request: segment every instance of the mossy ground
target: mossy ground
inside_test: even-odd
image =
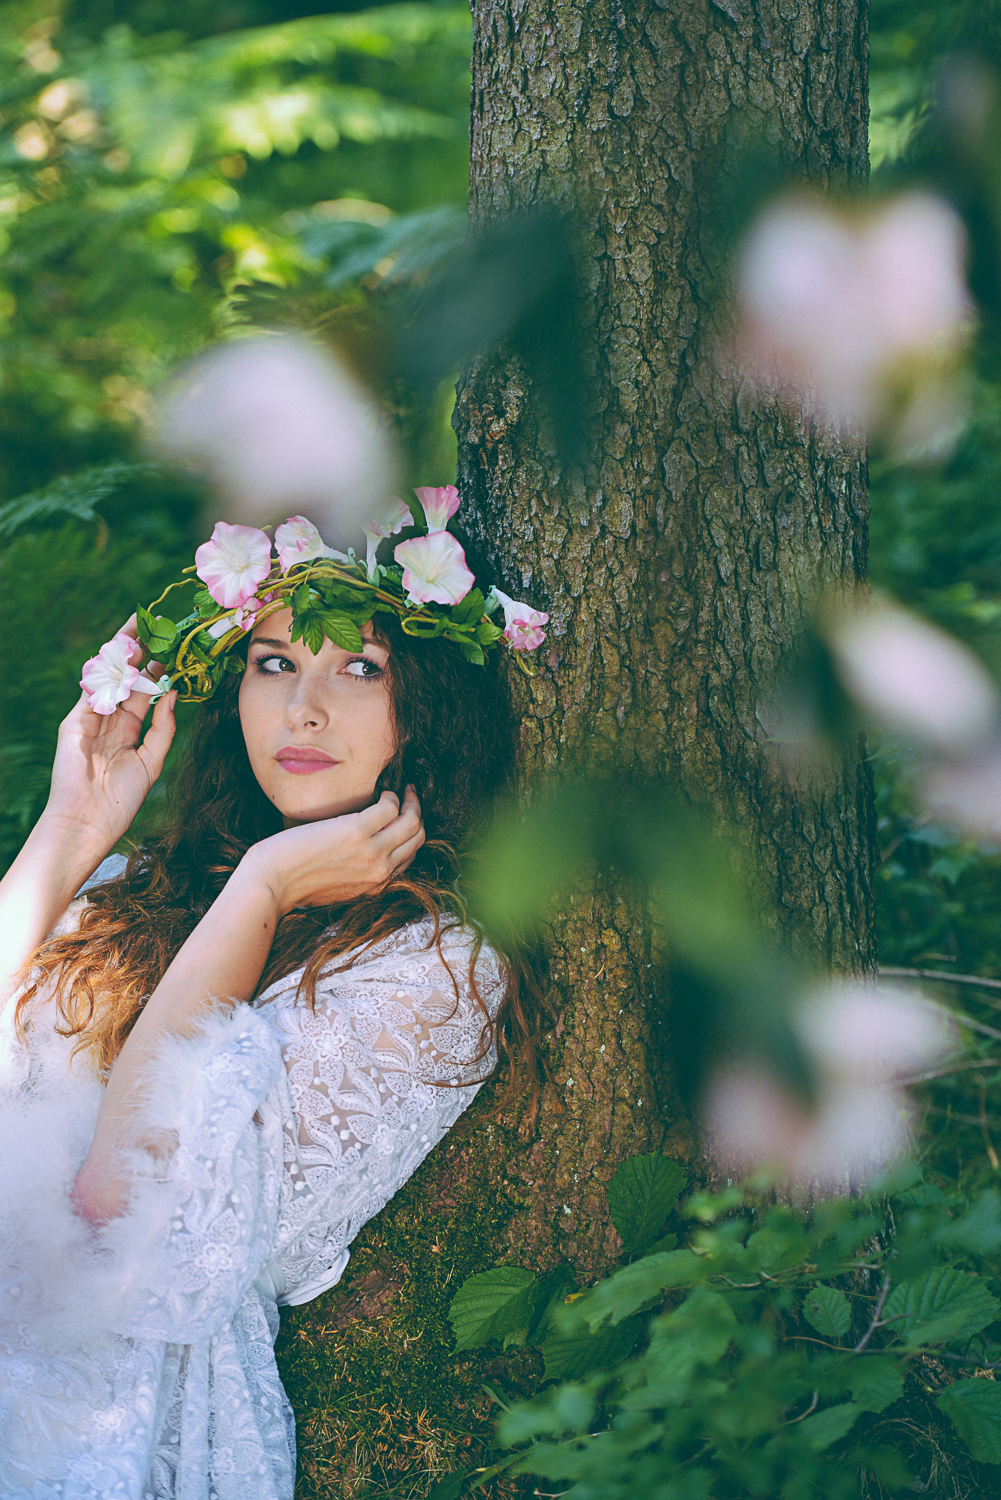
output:
[[[486,1385],[505,1397],[529,1393],[542,1371],[538,1353],[516,1349],[500,1355],[455,1355],[447,1307],[464,1278],[497,1262],[497,1247],[514,1206],[478,1158],[475,1128],[450,1136],[353,1243],[349,1267],[341,1284],[309,1305],[284,1311],[276,1351],[281,1376],[297,1416],[299,1457],[296,1500],[343,1500],[423,1497],[436,1480],[453,1470],[487,1464],[497,1406]],[[526,1493],[526,1481],[502,1481],[482,1493],[500,1500]],[[442,1169],[454,1163],[458,1187],[454,1200],[441,1198]]]

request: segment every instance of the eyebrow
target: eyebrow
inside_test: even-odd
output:
[[[282,640],[274,638],[254,637],[250,644],[276,648],[287,651],[291,643],[287,640]],[[363,647],[371,645],[385,650],[377,640],[371,637],[362,636]]]

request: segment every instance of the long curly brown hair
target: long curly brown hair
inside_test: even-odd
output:
[[[100,1072],[109,1070],[143,1007],[167,968],[251,845],[281,830],[281,816],[263,793],[251,770],[238,715],[239,676],[230,676],[200,712],[173,780],[161,827],[132,852],[122,876],[90,890],[75,931],[50,937],[30,959],[31,983],[17,1003],[17,1023],[21,1029],[41,991],[55,995],[60,1033],[78,1038],[76,1050],[88,1054]],[[449,927],[469,921],[457,883],[459,865],[484,814],[513,778],[514,738],[509,696],[495,660],[485,667],[468,663],[450,642],[412,639],[391,619],[380,617],[375,632],[389,648],[389,675],[396,750],[375,792],[414,785],[420,799],[427,839],[408,869],[377,893],[342,906],[293,910],[279,924],[260,988],[306,964],[298,996],[312,1006],[319,974],[349,950],[365,949],[415,920],[433,918],[431,947]],[[515,951],[502,953],[508,980],[506,997],[492,1021],[476,985],[475,968],[482,940],[478,936],[471,952],[468,984],[484,1015],[481,1058],[495,1041],[510,1073],[502,1104],[529,1088],[537,1096],[537,988]],[[356,952],[339,967],[350,967]]]

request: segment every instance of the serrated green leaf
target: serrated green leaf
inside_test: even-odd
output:
[[[858,1361],[858,1368],[850,1374],[849,1388],[854,1401],[863,1411],[880,1412],[903,1395],[903,1368],[899,1362],[888,1358],[876,1356],[864,1358]]]
[[[363,641],[357,624],[347,613],[327,611],[322,614],[321,621],[324,634],[336,645],[345,651],[360,652],[363,648]]]
[[[834,1406],[807,1418],[800,1424],[802,1438],[815,1450],[822,1451],[846,1435],[854,1424],[862,1408],[856,1403],[851,1402]]]
[[[650,1326],[651,1333],[649,1346],[641,1361],[647,1380],[622,1399],[621,1405],[628,1410],[647,1410],[674,1406],[685,1399],[693,1373],[699,1367],[710,1367],[720,1360],[730,1345],[736,1328],[736,1316],[724,1295],[704,1287],[697,1287],[679,1307],[654,1319]]]
[[[613,1222],[623,1242],[623,1254],[629,1256],[648,1247],[676,1202],[686,1182],[685,1172],[678,1164],[656,1153],[629,1158],[620,1165],[608,1186],[607,1193],[609,1208]]]
[[[803,1310],[804,1316],[814,1329],[826,1338],[840,1338],[847,1332],[851,1324],[851,1310],[847,1299],[842,1292],[828,1286],[818,1286],[809,1293],[804,1302]]]
[[[644,1325],[643,1318],[633,1317],[615,1326],[608,1326],[593,1334],[584,1330],[566,1335],[554,1330],[542,1346],[545,1363],[544,1378],[577,1381],[596,1370],[612,1367],[628,1356]]]
[[[593,1333],[605,1320],[617,1324],[637,1311],[646,1303],[660,1297],[665,1290],[694,1284],[712,1272],[711,1261],[688,1250],[677,1250],[646,1256],[618,1270],[608,1279],[599,1283],[568,1308],[557,1310],[553,1322],[568,1334],[585,1323]]]
[[[991,1295],[982,1279],[970,1273],[963,1272],[950,1265],[936,1265],[921,1275],[901,1283],[892,1293],[885,1306],[883,1317],[910,1348],[953,1339],[968,1338],[990,1324],[1001,1310],[1001,1304]]]
[[[450,1306],[448,1315],[455,1331],[457,1352],[479,1347],[493,1338],[503,1338],[506,1334],[530,1323],[532,1308],[526,1317],[526,1299],[523,1294],[536,1285],[536,1279],[530,1271],[514,1266],[501,1266],[469,1278],[458,1291]]]
[[[936,1399],[939,1408],[950,1418],[973,1457],[979,1462],[1001,1464],[1001,1386],[996,1381],[983,1378],[975,1378],[957,1382],[938,1393]]]

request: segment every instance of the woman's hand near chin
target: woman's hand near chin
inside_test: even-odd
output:
[[[383,792],[376,804],[361,811],[299,825],[257,843],[246,854],[233,878],[238,882],[248,881],[267,888],[274,900],[278,917],[297,907],[335,905],[374,894],[408,866],[426,839],[415,789],[407,787],[402,806],[394,792]]]

